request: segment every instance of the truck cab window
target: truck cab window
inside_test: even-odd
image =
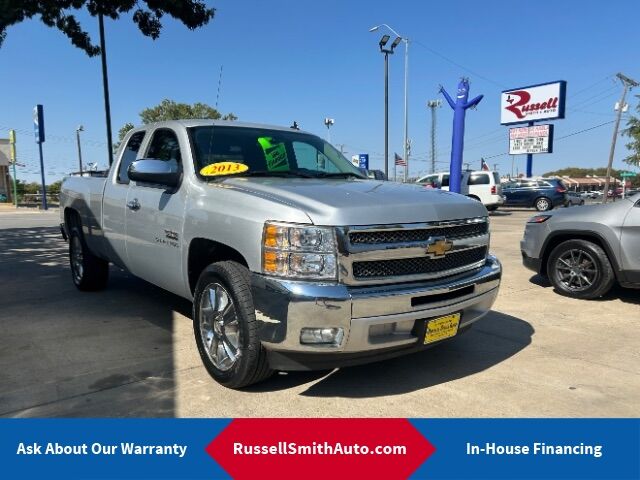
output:
[[[141,131],[133,134],[129,140],[122,155],[122,157],[117,176],[117,183],[129,184],[128,171],[129,166],[136,160],[138,152],[145,136],[145,131]]]
[[[159,129],[154,132],[147,153],[146,158],[174,162],[177,164],[181,164],[181,155],[179,143],[176,135],[174,131],[167,129]]]

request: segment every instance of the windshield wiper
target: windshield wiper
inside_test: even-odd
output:
[[[347,178],[351,177],[361,179],[366,179],[363,176],[352,172],[318,172],[314,177],[323,178]]]
[[[269,177],[292,178],[314,178],[315,176],[303,172],[293,171],[271,171],[259,170],[257,171],[248,171],[232,175],[226,176],[223,178],[238,177]]]

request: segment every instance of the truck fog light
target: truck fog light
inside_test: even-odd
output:
[[[329,344],[337,346],[341,344],[344,336],[344,332],[343,328],[302,328],[300,336],[300,342],[303,344]]]

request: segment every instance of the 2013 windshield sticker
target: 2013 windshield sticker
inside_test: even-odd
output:
[[[212,164],[203,167],[200,171],[201,176],[218,176],[231,175],[245,172],[249,170],[248,166],[244,164],[235,162],[220,162]]]
[[[290,171],[289,161],[287,156],[285,144],[281,142],[273,142],[273,137],[259,137],[258,142],[264,151],[268,171]]]

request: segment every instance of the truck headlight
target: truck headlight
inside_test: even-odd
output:
[[[335,231],[330,227],[323,227],[266,222],[263,230],[262,265],[265,274],[294,278],[329,279],[336,279],[337,269]]]

